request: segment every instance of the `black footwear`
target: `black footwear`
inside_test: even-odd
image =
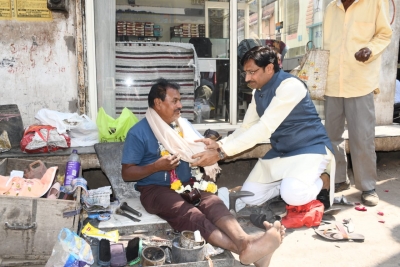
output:
[[[249,219],[249,216],[252,214],[260,214],[265,213],[261,206],[250,205],[246,205],[245,207],[238,212],[236,213],[236,217],[239,218],[245,218]]]
[[[335,184],[335,193],[341,192],[346,190],[350,189],[350,187],[351,185],[349,180],[344,181],[346,182],[336,183]]]
[[[329,209],[330,207],[330,195],[328,190],[326,189],[322,189],[318,195],[317,195],[316,199],[323,203],[324,205],[325,210]]]
[[[276,215],[280,216],[282,218],[286,216],[287,212],[286,207],[287,203],[280,197],[282,196],[278,196],[268,201],[266,205],[266,209],[271,211]]]
[[[257,227],[265,230],[265,226],[263,224],[264,221],[268,221],[269,223],[273,223],[276,221],[281,221],[281,217],[277,215],[274,215],[273,212],[270,211],[265,214],[251,214],[250,217],[250,221],[253,225]]]
[[[379,201],[379,197],[375,191],[375,189],[371,190],[362,192],[361,199],[362,203],[367,206],[375,206],[377,205]]]

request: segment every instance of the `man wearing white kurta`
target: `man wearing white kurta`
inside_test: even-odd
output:
[[[241,198],[245,203],[251,205],[259,205],[280,194],[282,198],[287,204],[297,206],[304,205],[315,199],[324,191],[330,205],[333,201],[334,175],[332,166],[334,159],[332,152],[332,146],[314,106],[311,100],[305,84],[295,77],[280,70],[275,52],[266,47],[255,47],[244,55],[241,62],[244,67],[246,80],[249,87],[254,88],[253,97],[245,116],[242,125],[230,135],[217,143],[208,139],[202,139],[209,150],[192,156],[198,159],[197,163],[191,165],[207,166],[227,156],[232,156],[244,151],[260,143],[270,142],[272,147],[263,158],[260,158],[243,185],[242,190],[253,192],[254,196]],[[326,172],[330,174],[330,180],[328,175],[321,175]]]

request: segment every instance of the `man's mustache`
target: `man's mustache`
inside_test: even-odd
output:
[[[175,112],[179,111],[180,113],[181,109],[182,108],[179,108],[175,110]]]

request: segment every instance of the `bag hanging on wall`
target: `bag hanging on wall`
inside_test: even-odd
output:
[[[129,130],[132,126],[138,122],[137,118],[128,108],[124,108],[121,113],[119,117],[115,119],[110,116],[106,114],[105,110],[101,107],[99,110],[96,122],[99,132],[99,136],[100,142],[121,142],[125,141],[126,136]]]
[[[301,61],[300,66],[291,71],[290,73],[298,77],[307,85],[312,100],[325,100],[324,97],[326,85],[328,69],[329,57],[329,50],[316,49],[312,43],[312,41],[309,41],[306,46],[307,51]],[[308,49],[310,42],[313,48]]]

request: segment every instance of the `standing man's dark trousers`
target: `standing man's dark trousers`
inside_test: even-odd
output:
[[[342,136],[345,129],[345,119],[347,122],[351,158],[356,188],[361,191],[367,191],[375,189],[377,177],[375,145],[374,141],[375,135],[375,114],[373,93],[364,96],[351,98],[333,97],[325,96],[325,125],[328,136],[332,143],[335,155],[336,163],[336,177],[335,182],[340,183],[344,182],[348,179],[347,172],[347,161],[345,149],[345,142]]]

